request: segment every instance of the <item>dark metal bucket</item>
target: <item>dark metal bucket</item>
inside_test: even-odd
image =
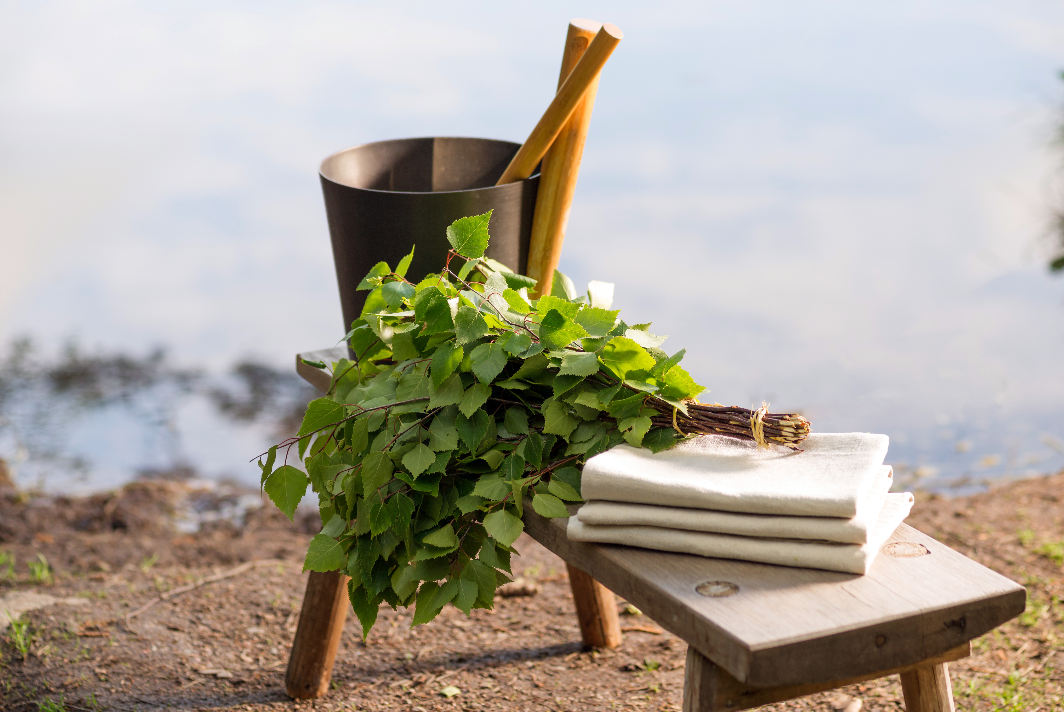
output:
[[[512,142],[484,139],[443,137],[391,140],[362,145],[331,155],[322,162],[320,172],[346,331],[359,316],[368,292],[355,289],[374,264],[385,260],[393,269],[415,244],[417,249],[406,278],[414,282],[443,267],[449,247],[445,229],[456,219],[493,210],[489,226],[491,239],[486,255],[520,273],[525,271],[539,175],[504,186],[494,185],[521,145]]]

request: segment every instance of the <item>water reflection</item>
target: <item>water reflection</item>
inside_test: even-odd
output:
[[[314,390],[292,372],[253,361],[239,361],[223,375],[173,364],[161,348],[142,355],[111,351],[86,353],[73,341],[57,354],[42,354],[27,338],[11,342],[0,365],[0,457],[9,476],[18,486],[67,493],[101,490],[135,479],[193,480],[203,478],[230,479],[243,485],[257,485],[247,460],[272,441],[294,433]],[[203,437],[206,428],[213,437]]]

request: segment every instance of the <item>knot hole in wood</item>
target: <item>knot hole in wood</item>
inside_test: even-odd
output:
[[[736,594],[739,590],[739,586],[733,583],[725,581],[708,581],[700,584],[695,588],[696,592],[702,596],[718,598],[728,597]]]

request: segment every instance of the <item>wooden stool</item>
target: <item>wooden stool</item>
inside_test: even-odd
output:
[[[615,647],[621,641],[612,591],[624,596],[653,620],[688,643],[683,710],[689,712],[747,709],[899,673],[908,712],[954,711],[947,663],[970,654],[970,642],[1025,610],[1026,589],[904,524],[899,527],[883,548],[870,574],[862,576],[569,541],[564,519],[544,519],[525,506],[525,531],[567,563],[585,645]],[[347,607],[343,575],[311,573],[286,677],[288,695],[298,698],[318,697],[327,690]],[[328,373],[305,366],[297,355],[297,372],[324,391],[328,386]],[[344,355],[343,348],[303,354],[306,359],[333,362]]]

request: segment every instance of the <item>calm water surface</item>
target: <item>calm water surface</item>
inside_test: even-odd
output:
[[[961,492],[995,479],[1051,472],[1064,466],[1064,281],[1046,273],[1051,215],[1058,202],[1060,157],[1052,143],[1064,101],[1064,8],[1050,3],[903,2],[875,8],[829,2],[644,4],[591,2],[579,11],[618,24],[627,34],[602,77],[562,265],[579,285],[593,279],[613,281],[628,322],[651,321],[715,401],[804,411],[819,431],[885,431],[900,481]],[[417,5],[405,13],[374,4],[194,2],[171,8],[44,2],[0,9],[0,240],[4,248],[0,298],[0,340],[31,336],[45,363],[73,336],[87,353],[145,353],[162,344],[175,365],[223,381],[230,364],[249,357],[285,372],[295,351],[333,345],[343,332],[315,167],[324,156],[348,145],[403,136],[468,135],[522,140],[550,99],[571,6],[549,2],[529,7]],[[56,489],[110,487],[145,469],[187,466],[204,476],[258,482],[249,458],[264,446],[276,424],[268,418],[242,422],[215,407],[205,391],[177,392],[154,386],[124,400],[92,407],[28,400],[6,407],[0,426],[0,456],[12,463],[20,480]],[[34,459],[33,431],[61,450],[65,465]]]

